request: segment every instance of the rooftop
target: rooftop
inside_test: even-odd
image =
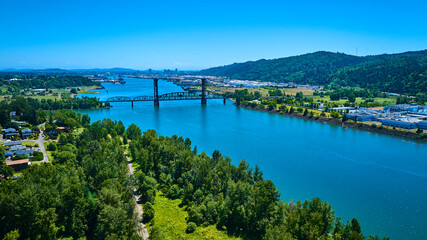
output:
[[[29,159],[23,159],[21,160],[9,161],[5,163],[9,166],[17,165],[22,164],[23,164],[27,163],[28,165]]]

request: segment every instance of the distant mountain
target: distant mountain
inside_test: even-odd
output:
[[[380,90],[400,93],[413,94],[427,90],[427,50],[422,51],[408,52],[397,54],[389,54],[361,57],[340,53],[324,52],[324,51],[277,59],[252,61],[211,68],[200,71],[201,75],[225,76],[235,79],[255,80],[277,82],[294,82],[298,84],[305,84],[322,85],[334,83],[343,86],[357,86]]]
[[[57,68],[37,69],[18,69],[8,68],[10,69],[6,69],[0,70],[0,72],[135,72],[140,70],[136,70],[127,68],[111,68],[103,69],[99,68],[89,69],[65,69]]]
[[[99,68],[89,69],[72,69],[69,71],[78,72],[135,72],[140,70],[136,70],[127,68],[120,68],[116,67],[118,68],[109,68],[103,69]]]

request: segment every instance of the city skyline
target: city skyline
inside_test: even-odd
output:
[[[279,1],[233,1],[232,3],[220,0],[212,3],[206,1],[156,2],[127,1],[123,2],[105,1],[101,4],[81,1],[43,1],[36,3],[29,1],[7,1],[3,4],[5,10],[0,19],[3,23],[3,35],[0,39],[0,69],[14,68],[18,69],[31,68],[39,69],[50,68],[76,69],[83,68],[108,68],[119,67],[143,70],[150,68],[155,69],[164,69],[195,70],[253,60],[285,57],[320,51],[342,52],[348,54],[361,56],[421,50],[426,49],[427,35],[427,17],[424,13],[427,8],[427,4],[421,1],[408,1],[403,5],[398,1],[366,1],[318,3],[314,1],[291,3]]]

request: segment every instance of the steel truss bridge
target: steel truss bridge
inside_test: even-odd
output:
[[[158,79],[154,79],[154,96],[144,96],[130,97],[120,96],[110,97],[106,100],[100,102],[108,103],[115,102],[131,102],[133,107],[133,102],[149,101],[153,101],[155,106],[159,106],[159,101],[183,100],[201,100],[201,104],[206,104],[206,99],[223,99],[225,104],[226,99],[222,96],[209,94],[206,94],[206,79],[202,79],[202,93],[194,92],[175,92],[158,95]]]

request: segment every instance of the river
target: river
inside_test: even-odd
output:
[[[193,144],[197,146],[199,152],[204,151],[210,155],[216,149],[231,158],[235,165],[244,158],[252,167],[259,165],[266,179],[271,179],[279,190],[284,201],[298,201],[318,197],[331,204],[337,216],[341,216],[344,222],[354,217],[358,219],[365,236],[372,235],[389,236],[393,239],[427,239],[427,145],[353,129],[345,129],[337,126],[246,109],[234,106],[230,100],[225,105],[222,100],[208,100],[207,106],[202,106],[199,101],[170,101],[160,102],[160,108],[154,108],[152,102],[135,102],[133,109],[130,103],[113,103],[110,109],[79,110],[83,114],[88,113],[92,122],[106,118],[123,122],[127,126],[135,122],[142,130],[154,129],[161,135],[177,135],[190,138]],[[153,95],[153,81],[148,79],[137,79],[125,78],[127,84],[102,84],[105,88],[95,95],[102,100],[112,96],[130,96]],[[179,87],[167,81],[159,81],[159,94],[183,90]]]

